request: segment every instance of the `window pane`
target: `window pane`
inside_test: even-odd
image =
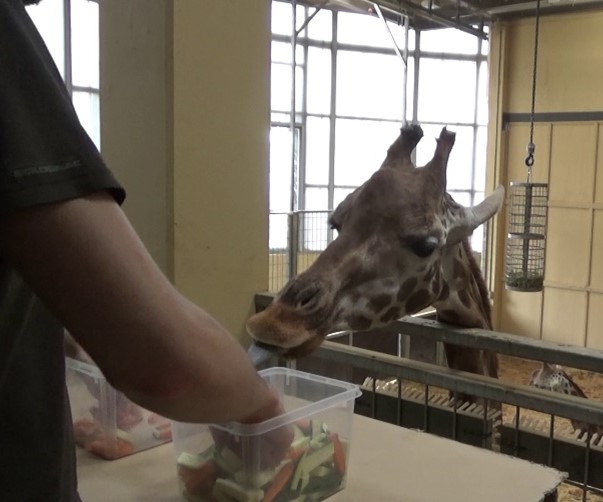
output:
[[[356,189],[348,188],[335,188],[334,190],[333,209],[337,208],[338,205],[351,193]]]
[[[456,123],[461,122],[472,123],[474,119],[476,84],[476,63],[468,61],[452,61],[427,58],[423,58],[420,63],[419,72],[419,92],[418,115],[419,121]]]
[[[487,62],[481,62],[479,68],[477,106],[477,123],[481,125],[487,125],[488,121],[488,114],[489,110],[488,105],[488,67]]]
[[[406,114],[406,121],[412,121],[413,117],[414,109],[414,89],[415,67],[415,62],[414,58],[408,58],[407,89]]]
[[[271,113],[271,122],[274,123],[286,124],[290,124],[290,114],[288,113]]]
[[[403,76],[403,65],[397,57],[379,54],[370,54],[347,51],[339,51],[337,57],[337,114],[356,117],[402,119]]]
[[[287,127],[271,127],[270,138],[270,211],[289,211],[291,208],[291,179],[292,169],[291,164],[292,160],[291,155],[291,134]]]
[[[100,149],[100,120],[99,95],[95,93],[73,91],[73,104],[83,127],[94,142],[97,148]]]
[[[271,58],[273,63],[292,63],[292,52],[291,43],[283,42],[273,41],[271,47]],[[300,64],[303,63],[304,55],[303,47],[300,45],[296,45],[296,64]]]
[[[292,88],[291,81],[291,66],[283,64],[273,63],[271,74],[271,107],[273,111],[291,112],[291,92]],[[301,110],[302,104],[302,70],[298,67],[296,73],[296,81],[300,84],[296,86],[296,111]]]
[[[288,223],[289,225],[287,214],[270,214],[269,219],[269,250],[284,249],[288,249]]]
[[[358,186],[365,182],[381,165],[386,156],[387,150],[399,133],[400,123],[387,122],[338,119],[336,123],[335,164],[335,185]]]
[[[359,14],[340,12],[338,16],[337,38],[340,43],[389,48],[393,48],[394,44],[388,31],[384,25],[382,20],[376,15]],[[404,26],[388,22],[389,29],[394,37],[396,43],[400,49],[404,49]],[[409,39],[414,39],[414,35],[409,34]],[[410,42],[408,46],[412,49]]]
[[[46,0],[36,5],[28,6],[27,11],[37,28],[45,42],[61,74],[64,78],[65,59],[64,58],[65,47],[64,42],[64,19],[63,0]]]
[[[331,96],[331,51],[327,49],[311,48],[308,49],[307,82],[307,111],[310,113],[329,114],[330,110]]]
[[[306,125],[306,141],[305,180],[307,184],[321,184],[325,185],[328,183],[329,175],[330,120],[322,118],[308,117]],[[325,210],[326,207],[320,208]]]
[[[71,0],[71,11],[72,15],[71,24],[72,59],[72,79],[74,85],[99,89],[99,68],[100,64],[99,47],[99,4],[93,1],[83,0]]]
[[[328,41],[332,40],[332,11],[323,8],[309,23],[307,29],[308,37],[315,40]],[[316,10],[314,9],[310,9],[310,14]]]
[[[473,144],[473,127],[464,127],[456,126],[448,129],[456,133],[455,143],[450,156],[447,169],[447,190],[452,191],[461,189],[464,190],[471,190],[472,186]],[[419,143],[416,150],[416,158],[417,166],[423,166],[429,162],[433,157],[436,146],[436,138],[439,137],[443,124],[435,125],[431,125],[422,125],[424,133],[424,137]]]
[[[484,55],[488,55],[489,53],[489,40],[482,40],[481,54]],[[489,27],[485,26],[487,27],[484,27],[484,31],[487,33],[489,33]]]
[[[420,47],[422,51],[446,53],[469,54],[477,54],[478,46],[478,37],[453,28],[446,28],[444,29],[436,29],[428,31],[422,31],[420,37]]]
[[[311,187],[306,189],[305,198],[305,210],[317,211],[328,210],[328,192],[327,188],[321,188]]]

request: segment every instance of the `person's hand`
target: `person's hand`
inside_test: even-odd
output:
[[[290,424],[278,427],[266,433],[255,436],[251,436],[249,441],[245,441],[245,447],[250,448],[259,452],[259,468],[263,469],[277,466],[284,458],[293,440],[293,429]],[[284,414],[285,410],[276,392],[271,390],[273,398],[268,405],[239,422],[246,424],[256,424]],[[243,441],[241,437],[233,435],[221,429],[209,427],[216,446],[221,447],[226,446],[241,458]]]

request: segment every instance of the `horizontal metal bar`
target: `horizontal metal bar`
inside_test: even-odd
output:
[[[603,111],[571,111],[569,112],[542,112],[534,114],[534,122],[559,122],[592,121],[598,121],[603,120]],[[503,127],[511,123],[529,123],[532,118],[531,114],[526,112],[527,113],[503,113],[502,124],[503,122]]]
[[[574,346],[500,332],[477,329],[464,329],[425,319],[407,318],[388,325],[386,331],[418,336],[429,336],[439,341],[475,348],[487,350],[508,355],[563,365],[598,372],[603,372],[603,351],[582,347]]]
[[[598,426],[603,425],[603,403],[563,394],[542,390],[531,386],[510,384],[496,379],[408,359],[332,342],[326,341],[312,354],[315,357],[367,370],[375,374],[402,378],[425,384],[444,388],[454,391],[468,394],[487,399],[581,421]]]

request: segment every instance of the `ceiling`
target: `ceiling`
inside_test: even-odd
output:
[[[445,27],[453,27],[483,38],[487,37],[483,27],[488,25],[492,20],[525,17],[531,17],[535,15],[537,4],[537,0],[378,0],[374,1],[366,0],[301,0],[296,3],[316,7],[355,12],[372,13],[376,15],[380,12],[384,17],[396,20],[403,14],[408,15],[411,27],[424,30]],[[589,10],[603,10],[603,0],[540,0],[540,9],[541,15],[556,14]]]

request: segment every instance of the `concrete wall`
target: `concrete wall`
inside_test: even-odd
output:
[[[497,252],[495,294],[496,326],[503,331],[577,345],[603,348],[603,268],[601,261],[603,250],[603,123],[596,120],[543,122],[536,124],[534,135],[536,147],[533,181],[549,183],[549,211],[544,292],[538,293],[522,293],[505,290],[503,286],[504,227],[505,217],[501,218],[495,244]],[[536,97],[536,112],[603,112],[603,95],[600,91],[600,84],[603,80],[603,61],[599,48],[603,42],[603,12],[542,17]],[[490,104],[491,108],[489,171],[489,185],[526,180],[527,172],[524,162],[529,135],[529,123],[511,123],[505,130],[501,129],[502,112],[530,112],[534,19],[496,25],[492,32]]]
[[[244,323],[253,310],[254,292],[268,289],[268,149],[270,114],[270,0],[211,0],[147,1],[104,0],[101,4],[102,114],[102,149],[108,163],[129,192],[125,210],[155,258],[187,297],[210,312],[236,336],[244,340]]]

